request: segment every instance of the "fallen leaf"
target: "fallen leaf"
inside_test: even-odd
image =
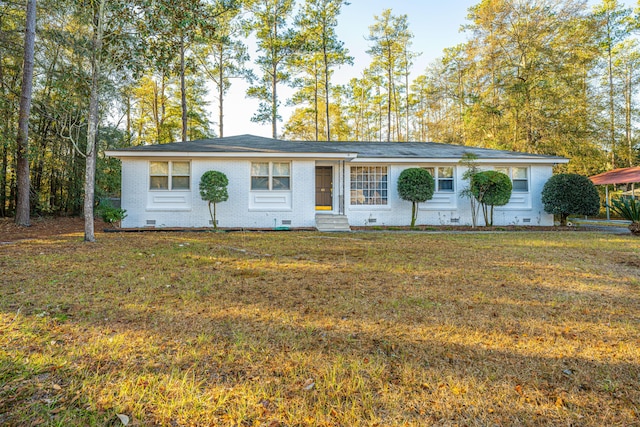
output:
[[[307,379],[303,386],[303,390],[308,391],[312,390],[315,386],[315,382],[314,379],[310,378],[308,379]]]
[[[117,416],[122,423],[123,426],[127,426],[129,424],[130,420],[130,419],[127,415],[123,414],[117,414]]]
[[[521,396],[523,395],[522,386],[519,384],[515,386],[515,391]]]
[[[53,384],[52,388],[57,391],[61,390],[62,388],[61,386],[57,384]]]

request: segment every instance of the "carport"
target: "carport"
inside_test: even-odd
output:
[[[607,221],[610,219],[610,212],[609,207],[610,203],[608,185],[623,184],[632,184],[632,188],[631,193],[632,197],[635,197],[635,183],[640,183],[640,166],[624,168],[616,169],[589,177],[594,185],[605,185]]]

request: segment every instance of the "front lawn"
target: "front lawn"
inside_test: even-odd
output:
[[[100,233],[96,244],[82,243],[79,234],[21,241],[0,246],[0,425],[102,426],[106,425],[165,426],[464,426],[525,425],[625,426],[640,425],[640,246],[638,238],[586,232],[534,232],[435,234],[413,233],[161,233]]]

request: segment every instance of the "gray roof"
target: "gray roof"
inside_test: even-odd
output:
[[[458,159],[466,153],[474,154],[480,159],[514,159],[548,160],[552,162],[566,162],[565,158],[556,156],[532,154],[430,142],[343,142],[287,141],[250,135],[240,135],[227,137],[163,144],[130,147],[107,151],[108,156],[126,152],[130,155],[134,152],[143,154],[163,153],[281,153],[285,156],[290,153],[347,154],[351,153],[356,154],[358,158],[413,158]]]

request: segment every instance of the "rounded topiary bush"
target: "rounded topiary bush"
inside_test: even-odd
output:
[[[415,226],[417,215],[417,204],[429,200],[433,197],[435,186],[435,182],[432,176],[426,169],[418,168],[409,168],[402,171],[398,179],[397,189],[400,198],[412,202],[412,212],[411,227]]]
[[[204,173],[201,178],[199,186],[201,198],[208,203],[210,213],[213,227],[217,230],[216,208],[216,204],[228,200],[228,190],[227,192],[228,178],[224,173],[217,171],[211,170]]]
[[[600,200],[598,192],[595,186],[587,177],[577,174],[564,173],[552,176],[545,184],[542,193],[542,201],[545,212],[559,216],[561,225],[566,225],[566,220],[569,215],[594,215],[598,214],[600,206]]]
[[[474,173],[471,178],[470,187],[471,193],[480,204],[481,204],[486,225],[493,226],[493,210],[494,206],[502,206],[507,204],[511,198],[512,190],[512,183],[509,177],[505,174],[501,172],[490,170]]]

